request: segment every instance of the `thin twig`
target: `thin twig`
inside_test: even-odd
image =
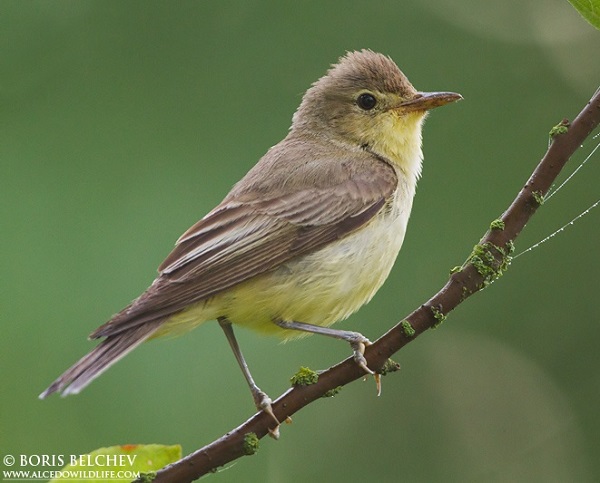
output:
[[[553,130],[553,141],[541,161],[515,199],[499,220],[495,221],[462,267],[454,273],[440,291],[367,348],[365,355],[370,368],[381,369],[388,358],[423,332],[439,324],[449,312],[471,295],[495,280],[508,265],[513,242],[540,205],[555,179],[571,156],[600,122],[600,92],[596,92],[590,101],[572,123],[561,122],[562,129]],[[259,438],[265,437],[272,422],[271,417],[260,411],[244,423],[213,442],[158,472],[153,481],[157,483],[190,482],[248,453],[249,449],[245,439],[251,432]],[[358,367],[351,357],[320,374],[316,384],[293,387],[274,401],[273,410],[278,419],[282,421],[328,392],[364,376],[364,372]]]

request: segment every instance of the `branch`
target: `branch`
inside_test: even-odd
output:
[[[572,123],[564,120],[551,131],[552,143],[541,161],[515,199],[499,220],[494,221],[463,266],[452,274],[442,289],[366,349],[365,355],[369,367],[380,371],[389,357],[427,330],[438,325],[448,313],[466,299],[498,278],[509,265],[514,241],[539,206],[556,178],[570,157],[600,122],[600,93],[599,89]],[[259,412],[244,423],[213,442],[171,465],[157,472],[153,481],[158,483],[177,482],[190,482],[242,456],[253,453],[257,439],[265,436],[273,420],[265,412]],[[312,402],[326,395],[329,391],[363,377],[364,373],[351,357],[319,374],[317,383],[291,388],[273,402],[273,411],[281,422]]]

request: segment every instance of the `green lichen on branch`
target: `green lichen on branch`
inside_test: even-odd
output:
[[[306,386],[314,384],[318,381],[318,373],[306,367],[301,367],[296,374],[293,375],[290,379],[292,386]]]
[[[569,121],[567,119],[563,119],[562,121],[550,129],[549,133],[549,137],[552,139],[557,136],[563,134],[567,133],[570,125]]]
[[[387,360],[382,367],[378,372],[379,374],[384,376],[390,373],[392,373],[400,370],[401,367],[400,364],[395,361],[391,359],[387,359]]]
[[[416,332],[414,328],[408,320],[403,320],[400,324],[400,325],[405,336],[410,338],[414,337],[414,336]]]
[[[244,455],[253,455],[258,451],[259,447],[259,439],[255,433],[251,432],[244,435],[243,449]]]
[[[434,306],[430,307],[434,317],[436,321],[432,327],[434,329],[435,329],[441,325],[445,320],[446,319],[446,315],[442,313],[442,311],[437,307]]]
[[[473,265],[477,271],[483,278],[483,282],[480,288],[484,288],[500,277],[508,268],[512,259],[511,255],[514,250],[514,244],[510,241],[502,248],[490,242],[481,243],[476,245],[473,250],[467,261]]]
[[[506,242],[504,252],[503,252],[505,256],[509,258],[508,262],[509,264],[512,259],[512,254],[513,254],[515,250],[515,246],[513,241],[511,240],[510,240]]]
[[[545,200],[543,193],[540,191],[533,191],[532,194],[533,197],[536,202],[539,206],[543,205]]]
[[[138,481],[142,483],[151,483],[156,477],[156,472],[149,472],[147,473],[140,473]]]
[[[500,219],[495,219],[497,220],[493,220],[490,225],[490,230],[504,230],[505,228],[505,223],[504,221]]]
[[[338,386],[325,392],[321,397],[326,398],[333,397],[339,393],[341,391],[342,387],[343,386]]]

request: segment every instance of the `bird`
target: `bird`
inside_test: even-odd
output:
[[[234,333],[233,326],[242,326],[287,340],[315,333],[348,342],[356,362],[367,374],[374,374],[367,364],[363,351],[371,342],[362,333],[332,328],[333,323],[344,320],[373,298],[390,273],[403,242],[422,165],[422,127],[429,110],[463,99],[461,95],[453,92],[418,92],[390,57],[367,49],[347,52],[308,88],[292,118],[292,124],[285,138],[269,150],[230,191],[218,205],[179,237],[173,250],[159,266],[157,276],[148,289],[89,336],[102,341],[54,381],[41,395],[42,399],[53,393],[76,394],[142,342],[163,336],[180,334],[215,319],[223,330],[250,389],[257,409],[269,413],[278,429],[279,422],[273,413],[271,399],[254,381]]]

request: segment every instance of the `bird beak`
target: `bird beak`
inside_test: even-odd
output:
[[[397,108],[403,112],[426,111],[463,99],[463,98],[460,94],[451,92],[417,92],[413,98],[398,105]]]

